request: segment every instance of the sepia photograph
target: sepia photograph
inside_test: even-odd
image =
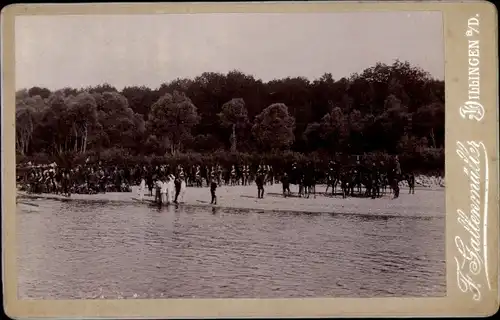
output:
[[[445,176],[445,65],[443,13],[439,11],[391,11],[308,13],[245,13],[28,15],[15,17],[15,56],[16,244],[17,296],[19,300],[118,299],[157,299],[446,297]]]

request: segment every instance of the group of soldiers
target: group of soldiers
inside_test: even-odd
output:
[[[152,195],[158,180],[173,179],[187,186],[196,187],[210,187],[213,197],[217,186],[257,185],[258,198],[264,197],[264,186],[274,184],[278,182],[283,185],[283,196],[291,196],[290,185],[298,185],[298,196],[308,196],[315,192],[315,184],[326,184],[333,195],[339,186],[343,197],[358,195],[368,196],[373,198],[381,196],[389,185],[395,197],[399,197],[399,182],[403,180],[408,181],[410,192],[414,192],[414,174],[403,173],[396,155],[393,165],[387,165],[382,162],[369,164],[358,161],[354,164],[331,161],[325,166],[310,162],[292,164],[288,167],[283,165],[278,166],[262,163],[255,165],[244,163],[223,166],[217,163],[209,166],[197,164],[191,166],[173,165],[107,165],[100,163],[87,163],[71,168],[65,168],[59,167],[54,163],[44,166],[29,165],[23,168],[18,168],[18,183],[22,189],[32,193],[53,193],[67,195],[74,193],[82,193],[89,194],[109,192],[130,192],[132,185],[144,184]]]
[[[193,181],[195,181],[197,186],[202,187],[205,180],[207,185],[212,181],[215,180],[218,185],[232,185],[230,186],[241,185],[245,186],[251,184],[263,176],[265,176],[265,183],[273,184],[275,181],[274,171],[272,166],[270,165],[259,164],[258,166],[254,167],[247,164],[239,165],[232,164],[231,167],[226,169],[219,164],[203,167],[200,165],[195,165],[194,170]]]
[[[290,185],[295,184],[299,186],[298,195],[308,197],[312,194],[316,194],[316,184],[322,183],[327,185],[326,194],[330,189],[332,195],[336,194],[337,188],[339,186],[343,198],[350,196],[359,196],[370,197],[374,199],[384,195],[389,187],[395,198],[399,197],[400,188],[398,184],[402,181],[406,181],[409,187],[409,192],[414,194],[415,180],[414,174],[410,172],[402,172],[398,157],[396,156],[392,164],[386,164],[382,161],[362,162],[358,160],[353,164],[331,160],[326,167],[319,167],[311,162],[307,162],[300,166],[295,163],[281,175],[284,196],[291,195],[290,189]]]
[[[124,167],[114,166],[90,165],[91,164],[79,165],[74,168],[63,168],[54,163],[47,165],[32,165],[28,163],[29,165],[17,168],[17,183],[21,190],[24,190],[30,193],[47,193],[60,194],[68,196],[72,194],[92,194],[110,192],[127,192],[131,191],[131,185],[137,182],[137,178],[133,176],[133,172]]]
[[[358,160],[354,166],[346,166],[340,167],[336,162],[331,162],[329,168],[327,182],[327,190],[332,187],[332,193],[335,192],[337,185],[339,185],[344,198],[348,196],[352,196],[356,194],[374,198],[381,197],[387,190],[388,186],[393,193],[395,198],[399,197],[400,188],[398,184],[402,181],[406,181],[409,187],[409,192],[414,194],[415,180],[415,175],[411,172],[402,172],[398,157],[396,156],[392,164],[387,165],[382,161],[362,164]]]

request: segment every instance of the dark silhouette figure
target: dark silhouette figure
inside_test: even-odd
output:
[[[290,187],[290,181],[289,177],[286,172],[282,177],[281,181],[283,190],[283,196],[286,197],[286,196],[291,194]]]
[[[211,180],[210,186],[211,198],[211,204],[217,204],[217,198],[216,194],[217,184],[215,181],[216,180]]]
[[[258,174],[255,181],[258,189],[258,198],[263,198],[264,194],[264,181],[265,183],[264,175],[262,174]]]
[[[181,189],[181,181],[178,177],[174,182],[175,188],[175,196],[174,203],[177,204],[178,204],[178,197],[180,193]]]

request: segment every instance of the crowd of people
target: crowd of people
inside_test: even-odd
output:
[[[361,194],[363,189],[364,195],[374,198],[379,196],[389,185],[396,198],[399,194],[399,182],[403,180],[408,181],[410,192],[414,192],[414,176],[410,173],[403,173],[396,155],[394,164],[387,166],[383,162],[368,164],[358,161],[354,164],[346,164],[330,161],[326,167],[320,167],[310,162],[301,164],[293,163],[289,168],[260,163],[256,165],[242,164],[202,166],[198,164],[190,166],[148,165],[107,165],[100,163],[85,163],[72,168],[59,167],[56,163],[45,165],[35,165],[30,163],[17,168],[17,182],[20,189],[33,194],[47,193],[60,194],[68,197],[72,194],[91,194],[111,192],[132,192],[132,186],[139,186],[138,197],[141,201],[146,194],[154,198],[156,203],[176,203],[183,201],[187,187],[209,187],[213,204],[217,204],[216,189],[222,185],[248,185],[256,183],[258,198],[264,198],[264,186],[268,184],[282,183],[284,197],[291,195],[290,184],[299,185],[299,196],[308,196],[315,191],[316,184],[327,184],[327,193],[330,188],[333,194],[340,187],[343,197],[352,196],[356,193]]]

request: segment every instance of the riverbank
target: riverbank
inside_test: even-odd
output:
[[[325,194],[326,186],[320,184],[316,189],[316,196],[312,195],[308,198],[296,197],[297,186],[292,186],[293,197],[284,198],[282,194],[282,188],[280,184],[265,186],[265,195],[263,199],[257,199],[257,186],[222,186],[217,189],[218,205],[215,207],[226,208],[300,212],[331,213],[343,213],[420,216],[444,216],[445,210],[445,195],[444,188],[434,187],[430,188],[416,187],[415,194],[408,194],[407,187],[402,187],[400,197],[394,200],[388,191],[382,198],[375,199],[351,197],[344,199],[339,195],[333,196],[329,193]],[[29,195],[23,192],[18,192],[19,198],[37,198],[69,201],[76,200],[85,201],[108,202],[131,203],[140,204],[137,193],[138,188],[134,186],[132,192],[124,193],[110,193],[90,195],[86,194],[75,194],[68,198],[59,195],[45,194]],[[210,203],[211,198],[209,188],[205,187],[201,188],[187,187],[183,205],[213,207]],[[144,196],[145,203],[151,201],[154,197]]]

